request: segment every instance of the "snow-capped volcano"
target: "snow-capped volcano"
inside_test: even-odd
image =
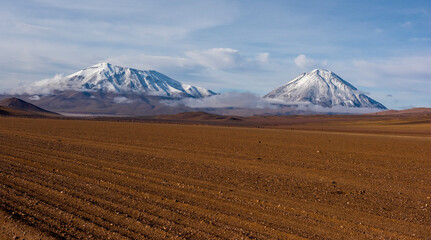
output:
[[[181,83],[159,72],[152,70],[147,71],[124,67],[116,66],[109,63],[99,63],[64,77],[59,76],[49,79],[39,81],[30,86],[21,89],[22,92],[32,94],[41,94],[49,92],[69,90],[82,91],[98,91],[124,94],[125,93],[131,93],[145,95],[180,98],[185,97],[201,98],[216,94],[207,89]]]
[[[286,84],[272,91],[264,96],[264,98],[275,99],[294,104],[312,104],[330,108],[336,106],[363,108],[369,108],[386,109],[385,106],[362,93],[349,83],[330,71],[322,69],[316,69],[308,73],[303,73]]]

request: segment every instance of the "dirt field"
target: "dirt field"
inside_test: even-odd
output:
[[[0,238],[51,239],[229,239],[431,239],[431,135],[419,134],[428,125],[389,125],[383,135],[375,132],[381,127],[362,124],[345,124],[342,131],[330,132],[336,127],[319,130],[319,125],[311,130],[272,129],[264,128],[96,121],[41,119],[0,118]],[[354,132],[347,131],[354,127]]]

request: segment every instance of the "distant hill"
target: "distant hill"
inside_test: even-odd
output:
[[[23,100],[15,97],[10,97],[12,98],[8,98],[1,100],[0,101],[0,115],[21,116],[61,116],[60,114],[46,110]]]
[[[32,113],[18,110],[6,107],[0,106],[0,116],[33,116],[36,114]]]

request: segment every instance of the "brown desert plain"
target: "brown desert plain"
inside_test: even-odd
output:
[[[257,117],[222,117],[198,113],[173,116],[161,116],[150,119],[57,119],[0,117],[0,239],[327,239],[431,239],[431,115],[423,113],[405,116],[396,115]]]

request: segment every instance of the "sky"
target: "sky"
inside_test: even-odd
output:
[[[53,77],[57,74],[67,75],[100,62],[109,62],[116,65],[144,70],[157,70],[179,81],[210,89],[220,93],[237,92],[253,93],[261,96],[293,79],[300,74],[318,68],[324,68],[332,71],[390,109],[403,109],[415,107],[431,107],[431,0],[406,1],[402,0],[365,0],[361,1],[341,0],[286,0],[282,1],[232,0],[132,1],[86,0],[65,1],[59,0],[0,0],[0,91],[4,92],[22,85]]]

